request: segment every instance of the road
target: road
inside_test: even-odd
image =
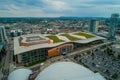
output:
[[[5,47],[7,52],[5,58],[5,62],[3,70],[3,79],[1,80],[7,80],[7,78],[9,74],[10,69],[10,65],[13,61],[13,57],[12,53],[13,55],[12,48],[12,44],[10,40],[10,38],[6,46]]]

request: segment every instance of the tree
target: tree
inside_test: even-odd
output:
[[[112,76],[112,78],[117,79],[118,78],[118,74],[116,73],[115,72]]]

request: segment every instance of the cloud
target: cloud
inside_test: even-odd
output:
[[[42,0],[45,5],[44,8],[44,10],[47,10],[55,12],[61,12],[67,10],[69,10],[70,7],[66,2],[58,0]]]
[[[103,5],[116,5],[120,4],[120,1],[118,0],[93,0],[89,2],[86,2],[86,4],[90,4]]]
[[[110,14],[114,12],[118,13],[120,10],[120,1],[118,0],[1,0],[0,5],[0,17],[9,16],[14,17],[12,16],[17,17],[15,16],[20,17],[38,17],[36,16],[41,17],[47,17],[51,16],[49,17],[66,16],[79,16],[83,17],[100,16],[106,17],[110,16]]]

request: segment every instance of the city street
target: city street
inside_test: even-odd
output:
[[[11,64],[13,64],[13,42],[12,44],[11,39],[9,39],[9,41],[7,45],[6,46],[6,50],[7,52],[5,57],[5,61],[4,64],[5,62],[3,70],[3,76],[2,80],[7,80],[7,78],[9,74],[9,73],[13,67],[10,67]]]

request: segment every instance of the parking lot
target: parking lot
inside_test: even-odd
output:
[[[102,74],[104,76],[109,79],[116,80],[120,80],[120,59],[116,59],[115,57],[111,55],[111,56],[107,54],[106,53],[101,51],[97,51],[97,52],[87,55],[80,57],[76,57],[75,60],[79,63],[87,67],[96,72],[98,72]]]

